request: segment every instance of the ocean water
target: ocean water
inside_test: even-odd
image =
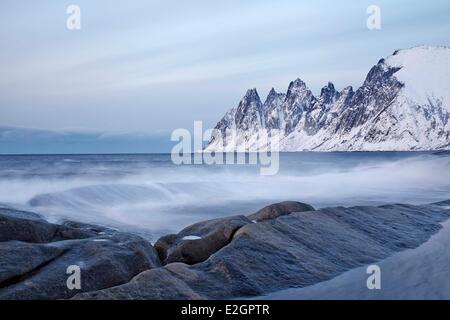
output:
[[[152,240],[164,234],[175,232],[188,225],[199,221],[228,215],[249,214],[264,206],[278,201],[293,200],[305,202],[319,208],[329,206],[372,205],[390,203],[402,203],[421,204],[450,199],[450,153],[399,152],[306,153],[284,153],[280,155],[280,169],[278,174],[271,176],[261,176],[258,165],[174,165],[169,154],[83,155],[0,155],[0,205],[37,212],[54,222],[68,219],[91,223],[95,223],[137,232]]]

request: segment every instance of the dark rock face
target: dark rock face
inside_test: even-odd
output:
[[[267,97],[262,108],[263,110],[263,118],[265,121],[265,128],[268,130],[276,129],[280,128],[283,120],[283,103],[286,97],[286,95],[282,93],[277,93],[273,87]]]
[[[188,264],[194,264],[206,260],[211,255],[226,245],[230,242],[235,231],[241,227],[252,222],[244,216],[236,216],[234,217],[215,219],[194,224],[184,229],[176,235],[168,235],[161,238],[155,243],[155,247],[158,252],[160,258],[164,263],[181,262]]]
[[[244,97],[240,102],[238,107],[236,111],[235,120],[239,125],[237,128],[245,131],[251,129],[255,124],[260,129],[263,125],[261,121],[262,117],[262,103],[256,89],[249,89]]]
[[[334,84],[330,82],[328,82],[327,86],[323,87],[321,90],[320,98],[321,98],[324,104],[330,104],[334,102],[337,97],[338,99],[339,94],[335,89]]]
[[[315,209],[310,205],[304,203],[292,201],[286,201],[279,203],[270,205],[261,209],[253,214],[248,216],[249,220],[254,220],[258,222],[273,219],[283,215],[286,215],[295,212],[314,211]]]
[[[78,293],[102,289],[128,282],[133,277],[141,272],[161,265],[156,252],[150,243],[137,236],[119,232],[106,228],[73,222],[68,222],[62,225],[48,223],[35,214],[7,209],[0,209],[0,299],[60,299],[69,298]],[[81,290],[69,290],[66,283],[69,276],[66,272],[70,265],[78,265],[81,270]]]
[[[28,212],[18,211],[11,209],[0,209],[0,241],[6,241],[15,240],[27,242],[45,243],[56,240],[79,238],[85,238],[94,235],[87,230],[85,230],[68,228],[60,225],[51,224],[42,219],[36,214]]]
[[[393,205],[374,207],[329,208],[313,211],[293,213],[262,222],[246,224],[236,231],[231,242],[213,254],[205,261],[192,265],[180,263],[171,263],[161,268],[145,271],[128,283],[108,289],[76,295],[77,299],[221,299],[259,295],[288,287],[302,287],[330,279],[347,270],[383,259],[395,252],[419,246],[441,228],[439,222],[450,218],[450,212],[443,203],[427,206]]]
[[[312,93],[301,79],[297,79],[291,82],[289,86],[287,91],[285,100],[283,105],[284,117],[286,124],[284,130],[286,134],[292,133],[300,121],[304,114],[310,112],[313,106],[317,100]]]
[[[353,128],[363,124],[376,115],[383,111],[383,109],[387,108],[397,95],[403,85],[393,75],[401,69],[388,67],[381,61],[370,70],[364,83],[355,93],[346,111],[341,117],[341,121],[344,125],[340,128],[348,133]]]

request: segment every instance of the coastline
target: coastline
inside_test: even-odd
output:
[[[2,269],[6,271],[0,280],[0,299],[105,299],[109,300],[160,299],[230,299],[242,298],[275,299],[281,295],[285,297],[297,291],[279,291],[292,287],[302,286],[306,290],[331,283],[368,264],[389,261],[389,257],[415,252],[437,237],[444,221],[447,231],[450,215],[450,200],[435,204],[414,206],[402,204],[373,207],[337,207],[314,210],[311,206],[298,202],[283,202],[266,207],[248,216],[235,216],[199,222],[184,229],[179,233],[162,237],[153,245],[139,236],[98,226],[69,222],[58,225],[50,224],[35,214],[0,208],[1,225],[0,254],[2,258]],[[79,290],[71,291],[66,288],[66,266],[79,263],[83,277],[90,281]],[[396,290],[389,299],[397,299]],[[319,294],[316,298],[327,298],[326,294]]]

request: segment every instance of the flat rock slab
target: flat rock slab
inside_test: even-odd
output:
[[[205,261],[192,265],[181,263],[171,263],[163,267],[146,271],[125,284],[104,290],[76,295],[75,299],[222,299],[255,296],[290,287],[304,287],[333,278],[345,271],[386,258],[395,252],[417,247],[426,241],[441,228],[440,222],[450,218],[450,211],[441,205],[412,206],[399,204],[374,207],[337,207],[291,214],[257,223],[248,223],[238,229],[234,234],[231,242],[214,253]]]

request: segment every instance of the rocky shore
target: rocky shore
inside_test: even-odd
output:
[[[425,242],[442,227],[440,223],[450,218],[450,200],[433,204],[416,206],[404,204],[385,205],[376,207],[337,207],[315,210],[312,206],[298,202],[283,202],[266,207],[253,214],[216,219],[197,223],[182,230],[177,234],[164,236],[153,245],[137,235],[108,228],[69,221],[58,224],[49,223],[37,214],[0,207],[0,299],[225,299],[256,296],[292,287],[305,287],[331,279],[346,271],[381,260],[397,252],[417,247]],[[67,267],[79,265],[81,277],[81,289],[69,289],[67,285]]]

